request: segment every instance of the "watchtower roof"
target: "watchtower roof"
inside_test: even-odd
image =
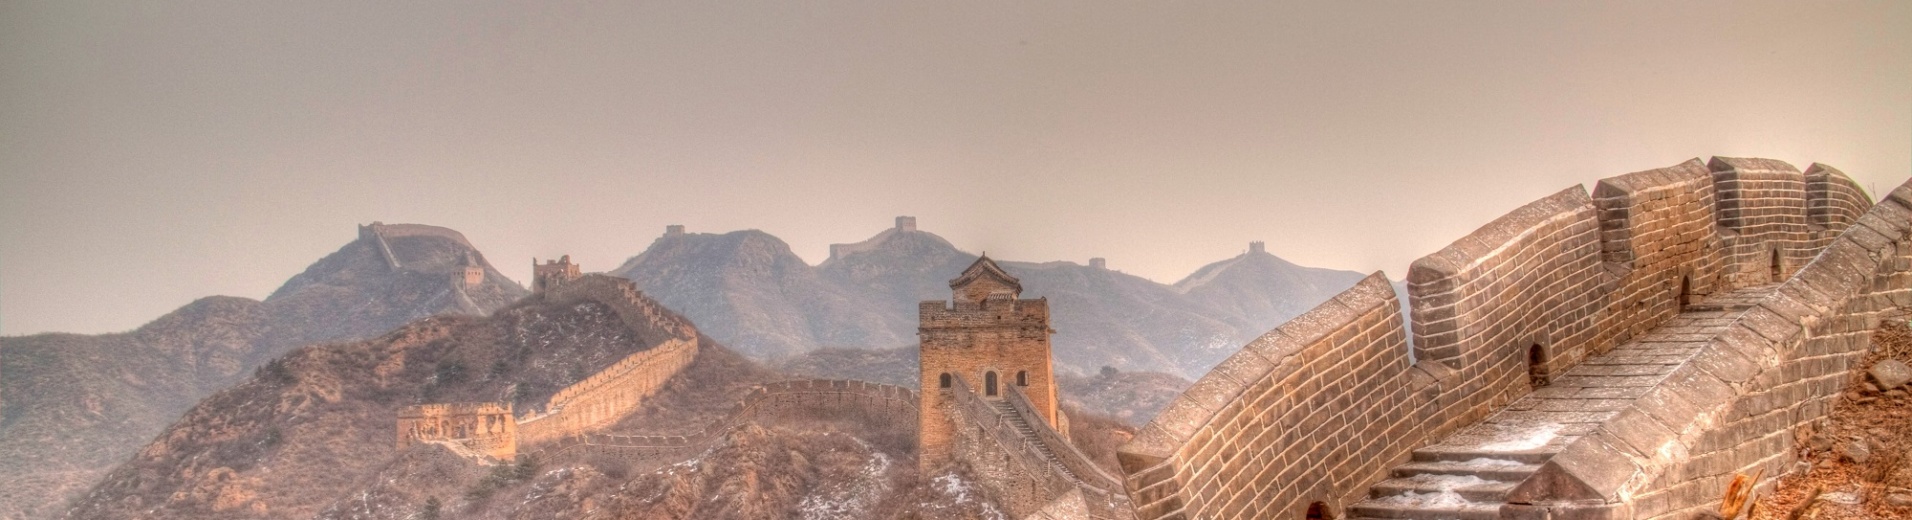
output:
[[[1021,290],[1019,279],[1007,273],[984,253],[970,266],[963,271],[961,275],[949,281],[950,288],[959,292],[963,288],[983,279],[989,279],[1010,288],[1018,295]]]

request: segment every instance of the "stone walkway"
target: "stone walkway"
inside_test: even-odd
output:
[[[1411,461],[1394,468],[1389,479],[1371,486],[1370,497],[1349,507],[1348,516],[1353,519],[1480,520],[1497,519],[1507,493],[1568,444],[1591,431],[1645,393],[1697,353],[1705,343],[1778,286],[1766,285],[1729,291],[1685,308],[1679,315],[1642,336],[1577,365],[1545,386],[1433,445],[1413,451]]]

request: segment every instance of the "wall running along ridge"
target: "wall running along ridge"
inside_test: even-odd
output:
[[[1413,264],[1408,279],[1414,338],[1411,357],[1394,295],[1381,272],[1248,345],[1206,375],[1118,452],[1139,518],[1253,518],[1299,515],[1313,502],[1340,511],[1415,449],[1473,422],[1532,390],[1531,379],[1545,380],[1593,355],[1601,354],[1677,315],[1682,303],[1714,292],[1771,283],[1819,257],[1828,265],[1849,263],[1841,238],[1863,233],[1852,225],[1870,204],[1854,182],[1832,168],[1815,165],[1805,174],[1780,161],[1716,158],[1604,179],[1591,191],[1573,187],[1520,208]],[[1670,488],[1693,478],[1661,476],[1671,460],[1626,490],[1610,481],[1604,500],[1630,504],[1635,494]],[[1522,485],[1527,491],[1509,502],[1555,500],[1553,488]],[[1826,320],[1834,312],[1828,303],[1788,315]],[[1842,322],[1840,334],[1860,335],[1871,329],[1865,320]],[[1846,369],[1836,361],[1814,360],[1829,378]],[[1794,373],[1770,376],[1776,388],[1806,376]],[[1805,393],[1830,399],[1825,382]],[[1752,429],[1766,431],[1781,421],[1768,418]],[[1824,267],[1796,279],[1827,278]],[[1533,479],[1558,477],[1544,467]],[[1817,418],[1824,409],[1792,412]],[[1841,345],[1863,344],[1847,336]]]
[[[635,436],[592,433],[565,437],[546,444],[530,453],[530,457],[543,463],[593,457],[609,457],[631,462],[634,470],[645,471],[691,459],[714,446],[731,430],[744,424],[794,419],[839,418],[857,421],[890,431],[914,433],[918,420],[917,395],[909,389],[899,386],[848,380],[795,380],[767,384],[754,389],[731,408],[725,417],[694,434],[678,436]]]
[[[651,348],[633,353],[609,367],[555,393],[542,412],[514,419],[507,435],[491,429],[474,430],[457,425],[489,424],[495,408],[510,414],[509,403],[428,404],[405,408],[398,415],[398,447],[403,448],[415,442],[458,441],[477,452],[490,454],[501,460],[510,460],[521,447],[579,435],[607,426],[637,410],[642,403],[697,357],[699,346],[693,327],[644,297],[628,279],[599,275],[587,275],[535,296],[560,305],[592,300],[608,306],[631,331],[659,330],[668,337]],[[484,435],[462,436],[473,431],[484,431]]]

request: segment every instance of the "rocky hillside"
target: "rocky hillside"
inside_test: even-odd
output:
[[[707,333],[745,354],[761,359],[779,359],[822,348],[892,348],[915,344],[917,302],[949,298],[948,280],[977,257],[912,224],[888,229],[860,243],[834,245],[832,257],[816,267],[804,263],[778,238],[756,230],[720,234],[668,234],[612,272],[636,281],[646,292],[699,323]],[[1063,372],[1094,374],[1104,365],[1124,370],[1164,370],[1186,377],[1198,376],[1244,343],[1339,292],[1362,277],[1357,273],[1297,266],[1256,248],[1247,254],[1212,264],[1172,287],[1111,270],[1065,262],[999,262],[1026,287],[1023,297],[1048,297],[1052,304],[1056,359]]]
[[[394,448],[394,414],[400,407],[425,402],[479,401],[524,395],[515,388],[552,389],[601,369],[618,358],[664,340],[660,330],[696,332],[674,315],[668,326],[633,331],[604,306],[593,303],[556,304],[535,295],[487,317],[448,316],[425,319],[373,340],[304,347],[270,363],[244,382],[204,400],[128,462],[116,468],[66,513],[66,518],[139,518],[508,519],[1001,518],[996,503],[957,468],[924,478],[917,473],[913,432],[879,431],[855,418],[785,418],[733,428],[702,454],[663,469],[634,468],[619,458],[582,456],[485,467],[432,444]],[[680,434],[718,421],[752,386],[786,377],[761,367],[700,335],[699,356],[632,415],[606,430],[615,434]],[[1129,431],[1118,426],[1081,432],[1112,459],[1113,448]]]
[[[417,321],[375,339],[302,347],[265,365],[246,380],[203,400],[95,486],[69,515],[76,518],[311,518],[402,454],[394,448],[394,417],[398,408],[420,403],[509,400],[524,409],[549,397],[554,391],[597,372],[629,355],[691,330],[681,317],[669,316],[665,325],[634,330],[607,305],[598,302],[560,303],[533,296],[486,317],[440,316]]]
[[[478,314],[503,307],[526,292],[500,274],[456,231],[428,226],[375,226],[379,234],[367,233],[309,267],[263,301],[232,297],[210,297],[198,300],[130,332],[101,335],[46,334],[0,338],[0,395],[6,396],[0,413],[0,518],[36,518],[53,514],[72,496],[133,453],[202,398],[239,381],[262,363],[302,344],[369,337],[421,317],[444,313]],[[451,277],[469,263],[483,269],[481,284],[454,287]]]

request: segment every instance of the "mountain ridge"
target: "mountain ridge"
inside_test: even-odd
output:
[[[0,468],[0,518],[42,516],[126,457],[200,399],[241,380],[254,368],[299,345],[373,336],[422,317],[445,313],[476,314],[499,308],[525,294],[525,290],[499,273],[456,231],[435,226],[374,224],[359,227],[359,236],[301,271],[263,300],[231,296],[203,296],[130,331],[96,335],[49,333],[0,338],[0,430],[0,460],[9,461]],[[463,276],[466,265],[479,269],[476,285]]]
[[[832,244],[830,257],[815,265],[807,264],[776,236],[756,229],[717,234],[685,232],[677,225],[609,273],[633,280],[649,294],[697,322],[706,333],[746,355],[763,360],[784,359],[822,348],[883,349],[914,345],[918,302],[948,299],[947,278],[977,258],[934,233],[919,229],[913,217],[898,217],[896,225],[855,243]],[[1300,266],[1274,256],[1255,242],[1248,253],[1207,265],[1172,286],[1102,267],[1103,263],[1000,261],[1004,269],[1024,280],[1025,296],[1055,299],[1056,357],[1061,370],[1090,375],[1105,365],[1124,370],[1164,370],[1186,377],[1204,372],[1232,349],[1317,304],[1362,278],[1361,273]]]

